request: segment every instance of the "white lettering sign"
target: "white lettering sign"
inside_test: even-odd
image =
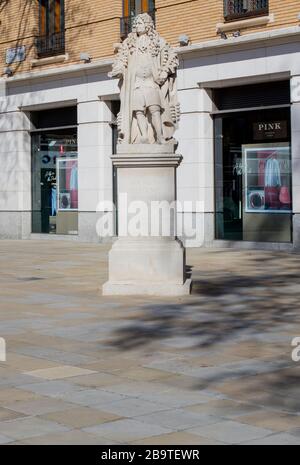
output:
[[[19,46],[19,47],[7,49],[6,52],[6,64],[9,65],[16,62],[21,62],[25,60],[26,58],[26,47],[24,46]]]

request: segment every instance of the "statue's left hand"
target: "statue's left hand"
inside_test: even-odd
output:
[[[161,87],[166,81],[168,77],[168,73],[165,71],[160,71],[160,72],[156,81]]]

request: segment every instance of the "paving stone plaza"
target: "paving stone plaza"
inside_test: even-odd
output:
[[[292,340],[300,334],[299,300],[300,296],[300,256],[285,253],[207,249],[188,249],[187,262],[193,274],[193,295],[179,298],[138,298],[102,297],[100,288],[107,278],[107,260],[108,246],[56,241],[1,242],[0,246],[0,337],[6,340],[7,360],[0,363],[0,444],[93,444],[102,445],[125,444],[165,445],[256,444],[300,445],[300,401],[299,394],[300,364],[292,360]]]

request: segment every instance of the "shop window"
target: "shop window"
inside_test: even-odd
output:
[[[61,54],[65,52],[65,21],[64,0],[39,0],[39,36],[36,40],[37,55],[41,58]]]
[[[224,0],[224,17],[226,21],[236,20],[241,19],[246,19],[250,17],[264,15],[268,14],[269,6],[269,0]]]
[[[290,109],[287,104],[286,108],[276,108],[226,113],[215,116],[215,160],[216,192],[216,239],[229,240],[263,242],[292,242],[292,180]]]
[[[135,16],[139,14],[147,12],[153,19],[155,21],[155,0],[123,0],[123,16],[121,19],[121,37],[125,39],[130,32],[131,32],[132,28],[132,23]]]
[[[32,133],[32,233],[44,234],[78,235],[78,160],[77,127],[72,125],[76,109],[71,108],[34,113],[31,121],[38,127]],[[69,115],[70,118],[68,127],[50,128],[55,112],[58,121],[65,121]]]

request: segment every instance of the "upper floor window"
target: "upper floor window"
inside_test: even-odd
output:
[[[224,0],[224,14],[225,20],[229,21],[239,19],[268,14],[269,4],[269,0]]]
[[[131,32],[132,26],[132,22],[135,16],[139,14],[147,12],[155,21],[155,0],[123,0],[123,18],[121,18],[121,37],[124,38]]]
[[[65,52],[65,21],[64,0],[39,0],[39,36],[36,41],[37,53],[39,57],[44,57],[57,55]]]

